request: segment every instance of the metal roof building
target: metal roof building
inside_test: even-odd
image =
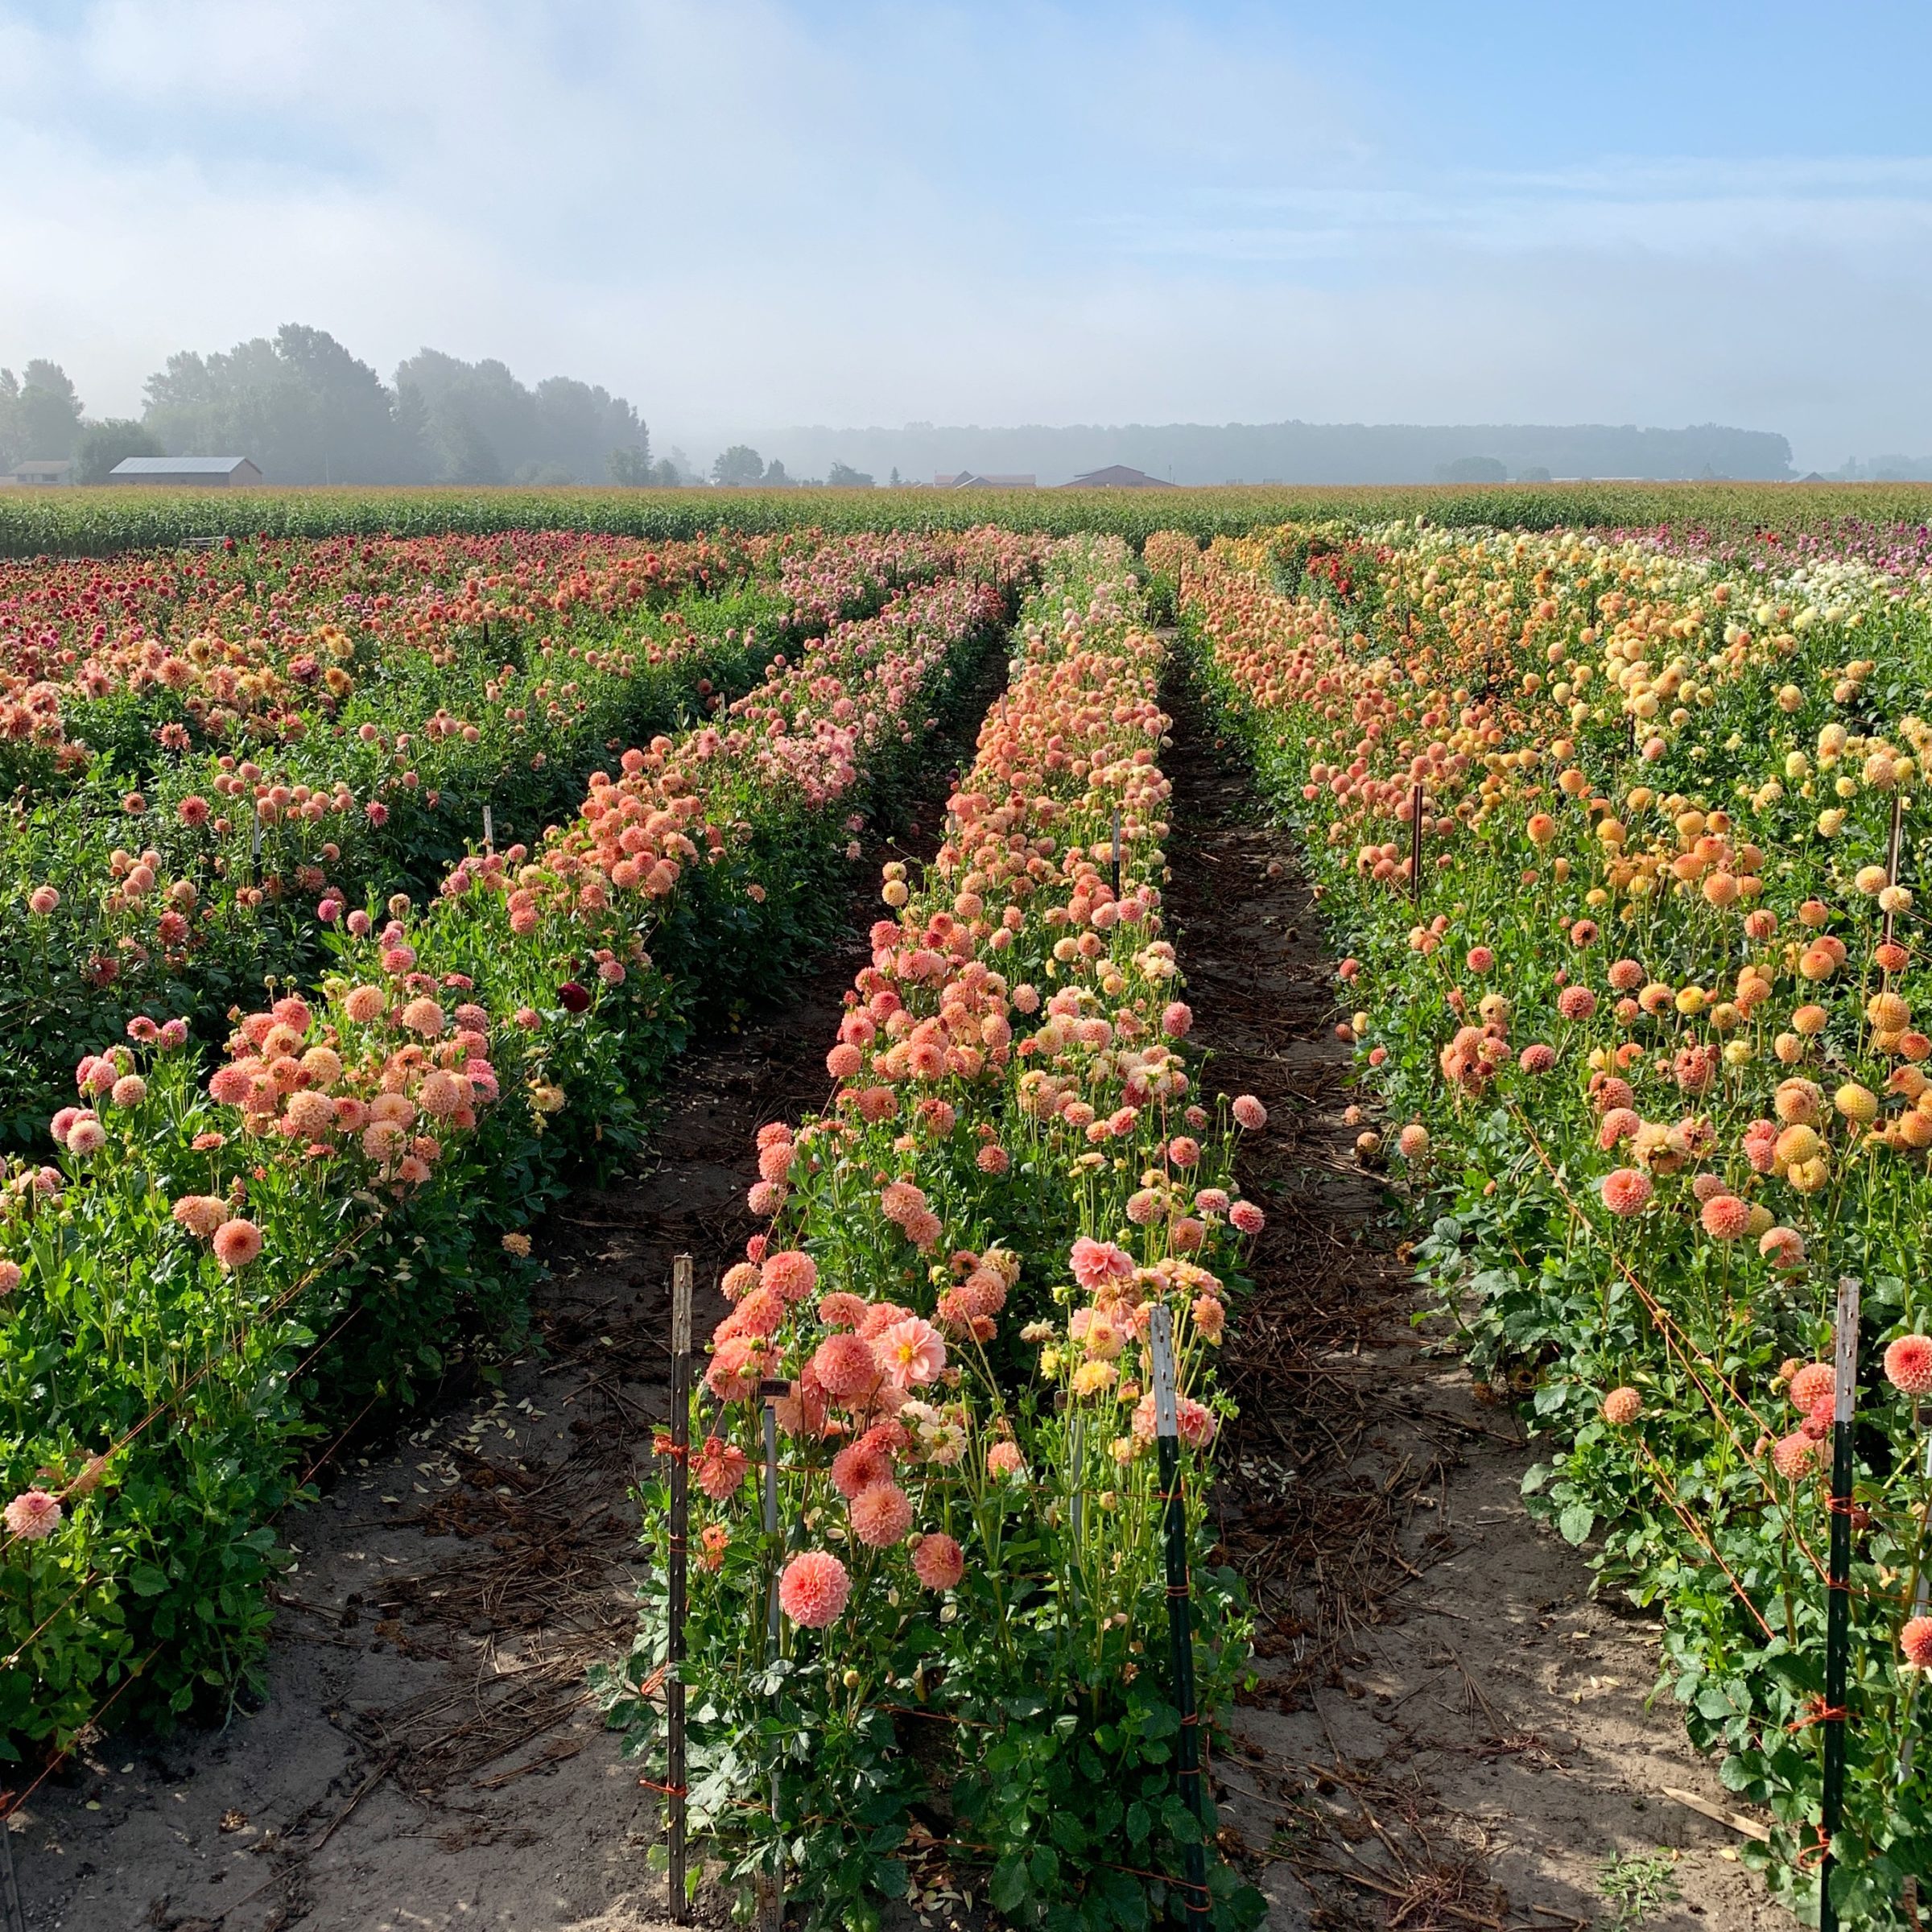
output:
[[[109,473],[109,481],[125,484],[184,485],[204,487],[247,487],[260,485],[264,479],[259,468],[245,456],[136,456],[123,459]]]

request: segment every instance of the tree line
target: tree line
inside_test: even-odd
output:
[[[702,481],[678,449],[654,460],[648,427],[630,402],[597,386],[559,376],[527,386],[494,358],[471,362],[427,348],[400,364],[390,384],[323,330],[292,324],[221,353],[179,352],[146,382],[140,419],[90,419],[72,382],[56,362],[31,360],[19,374],[0,368],[0,472],[32,460],[72,460],[76,481],[100,482],[127,456],[246,456],[275,484],[593,484],[675,488]]]

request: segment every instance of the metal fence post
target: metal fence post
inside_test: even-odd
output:
[[[11,1807],[6,1813],[0,1813],[0,1909],[3,1909],[6,1932],[27,1932],[26,1921],[17,1886],[11,1848]]]
[[[1172,1344],[1172,1314],[1166,1303],[1157,1303],[1150,1313],[1150,1327],[1161,1498],[1163,1501],[1172,1694],[1180,1720],[1177,1757],[1177,1785],[1199,1828],[1195,1841],[1184,1847],[1185,1910],[1191,1922],[1203,1923],[1212,1917],[1204,1862],[1205,1809],[1199,1760],[1198,1711],[1195,1690],[1185,1501],[1181,1478],[1175,1366]]]
[[[686,1624],[687,1612],[688,1455],[692,1343],[692,1262],[688,1253],[674,1257],[672,1274],[670,1509],[668,1547],[668,1637],[666,1690],[669,1758],[667,1778],[670,1913],[674,1924],[690,1923],[687,1885],[686,1711],[683,1671],[686,1657]]]
[[[761,1381],[764,1463],[764,1525],[772,1568],[768,1602],[766,1635],[768,1661],[775,1663],[778,1649],[781,1609],[779,1588],[780,1559],[782,1554],[779,1527],[778,1442],[775,1400],[791,1393],[791,1385],[785,1380]],[[779,1831],[781,1816],[781,1769],[776,1757],[771,1769],[770,1806],[774,1831],[773,1866],[765,1885],[761,1918],[770,1932],[779,1932],[784,1917],[783,1858]]]
[[[1846,1699],[1850,1631],[1850,1571],[1854,1458],[1852,1422],[1856,1398],[1860,1293],[1858,1280],[1847,1275],[1839,1280],[1836,1314],[1833,1452],[1831,1481],[1823,1730],[1823,1755],[1821,1830],[1824,1850],[1820,1864],[1820,1932],[1837,1932],[1839,1918],[1829,1895],[1835,1861],[1831,1845],[1842,1824],[1846,1763]]]

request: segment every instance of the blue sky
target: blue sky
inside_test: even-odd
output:
[[[423,344],[606,382],[689,447],[781,423],[1162,420],[1719,421],[1786,431],[1806,465],[1886,451],[1931,452],[1932,7],[1901,5],[1351,6],[878,6],[824,0],[440,5],[402,0],[0,0],[1,364],[55,354],[97,411],[133,409],[142,378],[175,347],[214,348],[295,319],[327,327],[384,371]]]

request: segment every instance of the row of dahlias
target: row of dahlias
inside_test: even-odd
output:
[[[1833,1311],[1841,1276],[1862,1284],[1850,1797],[1838,1882],[1847,1922],[1898,1924],[1902,1880],[1932,1876],[1918,1741],[1932,1631],[1924,1616],[1932,1314],[1924,1289],[1932,1217],[1932,1107],[1916,790],[1932,733],[1905,708],[1932,673],[1932,604],[1918,579],[1852,559],[1781,576],[1688,547],[1583,535],[1388,530],[1265,538],[1179,560],[1201,671],[1274,801],[1302,828],[1354,1010],[1340,1022],[1394,1133],[1364,1118],[1359,1147],[1439,1209],[1418,1257],[1463,1328],[1483,1381],[1524,1402],[1549,1451],[1526,1487],[1607,1579],[1664,1611],[1666,1682],[1732,1788],[1770,1807],[1777,1823],[1762,1859],[1781,1887],[1814,1893],[1823,1674]]]
[[[508,532],[497,537],[232,543],[209,551],[130,552],[118,558],[0,562],[0,754],[10,782],[68,780],[101,758],[119,767],[123,784],[150,784],[175,749],[273,746],[328,727],[357,689],[373,679],[390,683],[407,665],[448,673],[472,657],[486,671],[492,642],[499,652],[536,628],[596,645],[642,615],[691,594],[714,594],[759,569],[783,568],[766,540],[711,539],[658,546],[577,533]]]
[[[382,558],[361,571],[354,553],[311,566],[287,561],[291,625],[323,609],[349,643],[364,685],[299,737],[266,744],[236,734],[155,769],[109,758],[60,799],[23,805],[0,830],[0,953],[15,970],[0,982],[0,1025],[35,1045],[0,1071],[0,1139],[26,1146],[76,1052],[131,1017],[218,1009],[266,977],[312,977],[326,922],[371,893],[430,892],[491,817],[497,843],[528,840],[576,805],[586,774],[616,749],[713,716],[767,674],[774,650],[810,667],[830,626],[877,611],[899,586],[997,571],[997,544],[971,535],[940,544],[869,539],[817,543],[801,535],[758,560],[780,576],[726,580],[667,605],[644,596],[573,604],[561,553],[533,583],[518,572],[486,573],[461,594],[431,581],[418,598],[345,588],[391,566]],[[643,552],[634,570],[664,560]]]
[[[718,990],[782,980],[836,910],[854,833],[914,770],[934,716],[950,708],[1001,625],[1002,592],[1034,570],[1043,546],[1028,538],[985,537],[971,547],[970,576],[916,584],[873,620],[837,625],[796,665],[775,662],[742,729],[700,726],[618,760],[621,778],[595,776],[580,817],[536,845],[467,857],[426,910],[404,897],[344,910],[329,923],[335,962],[316,989],[238,1016],[221,1062],[202,1087],[184,1022],[135,1015],[123,1044],[84,1055],[51,1129],[60,1165],[10,1169],[0,1200],[0,1404],[5,1404],[8,1534],[0,1541],[0,1638],[11,1647],[0,1731],[14,1746],[68,1738],[138,1670],[117,1711],[161,1717],[249,1670],[266,1632],[264,1580],[283,1563],[271,1522],[298,1491],[306,1440],[437,1375],[454,1336],[516,1339],[529,1273],[524,1227],[584,1166],[634,1146],[652,1084]],[[818,786],[811,800],[766,776],[773,748],[799,738]]]
[[[1162,644],[1142,626],[1142,597],[1118,541],[1093,539],[1058,549],[1025,613],[1010,684],[982,724],[976,760],[949,799],[947,839],[921,877],[886,866],[881,917],[826,1063],[836,1091],[818,1116],[762,1130],[752,1208],[770,1223],[720,1282],[731,1310],[714,1332],[691,1418],[695,1575],[688,1637],[693,1807],[745,1876],[768,1868],[778,1847],[809,1924],[838,1925],[904,1889],[909,1863],[949,1863],[1013,1918],[1061,1913],[1098,1926],[1140,1925],[1195,1827],[1171,1790],[1165,1587],[1146,1337],[1155,1305],[1173,1310],[1185,1441],[1206,1451],[1222,1408],[1212,1375],[1229,1271],[1261,1212],[1231,1195],[1229,1124],[1196,1097],[1174,946],[1161,935],[1168,783],[1161,770]],[[1210,1713],[1229,1695],[1246,1647],[1231,1577],[1197,1578],[1202,1700]],[[636,1751],[655,1748],[659,1723],[645,1681],[666,1654],[665,1600],[652,1586],[633,1667],[612,1688]],[[778,1381],[779,1536],[763,1534],[762,1384]],[[1217,1872],[1216,1922],[1250,1923],[1259,1900]],[[914,1822],[935,1804],[952,1820],[944,1846]],[[1191,1455],[1184,1487],[1198,1524],[1205,1462]],[[649,1498],[646,1537],[662,1547],[667,1498]],[[1258,1132],[1265,1114],[1245,1098],[1236,1116]]]

